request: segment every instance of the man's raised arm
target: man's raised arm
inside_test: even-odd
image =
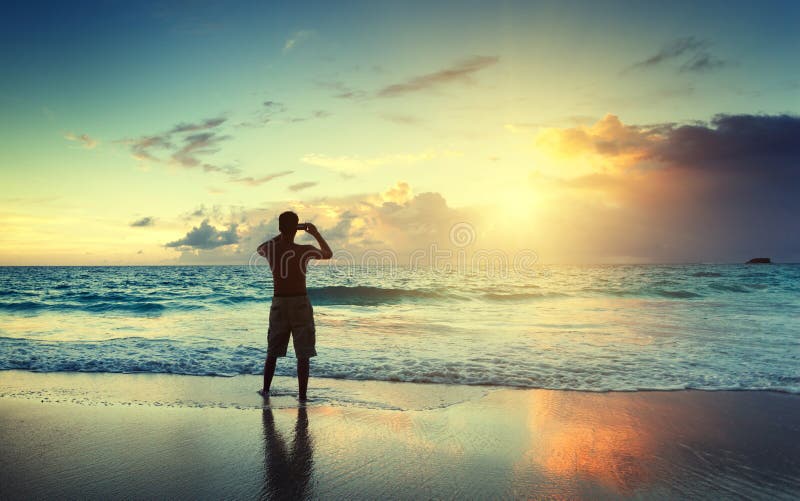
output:
[[[315,259],[322,259],[324,260],[331,259],[333,255],[331,248],[313,224],[307,223],[306,231],[314,237],[320,246],[320,249],[317,249],[312,246],[310,246],[313,250],[309,257]]]

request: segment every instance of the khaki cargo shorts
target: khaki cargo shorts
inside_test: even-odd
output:
[[[273,297],[270,310],[269,323],[267,356],[280,357],[286,356],[290,333],[292,338],[295,354],[298,359],[309,358],[317,355],[315,348],[315,327],[313,315],[313,309],[307,296],[278,297]]]

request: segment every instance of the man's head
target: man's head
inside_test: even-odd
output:
[[[287,211],[280,214],[279,219],[279,230],[281,234],[293,239],[297,231],[297,227],[299,220],[297,214],[291,211]]]

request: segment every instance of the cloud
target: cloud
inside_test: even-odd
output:
[[[723,169],[728,171],[736,169],[757,172],[763,172],[771,165],[773,169],[780,165],[782,169],[788,169],[800,174],[800,116],[790,115],[735,115],[721,114],[714,117],[709,124],[671,126],[667,129],[663,140],[653,145],[651,154],[661,160],[686,167]]]
[[[367,93],[365,91],[353,88],[340,81],[332,81],[328,82],[317,82],[317,86],[332,90],[334,93],[333,97],[340,99],[353,99],[355,100],[367,97]]]
[[[331,116],[331,112],[324,110],[314,110],[305,116],[291,116],[287,113],[288,109],[283,103],[269,100],[263,102],[261,107],[254,112],[251,119],[237,123],[235,127],[241,127],[258,128],[270,123],[291,123],[304,122],[310,120],[327,118]]]
[[[186,132],[192,132],[216,128],[224,123],[227,119],[219,117],[221,118],[215,118],[207,119],[199,123],[183,123],[176,125],[174,128],[167,133],[172,134]]]
[[[408,202],[412,197],[412,191],[410,185],[405,182],[398,182],[396,185],[383,192],[381,196],[384,201],[396,204],[402,204]]]
[[[87,134],[75,134],[68,131],[64,136],[64,138],[70,141],[77,142],[81,143],[81,146],[86,149],[93,149],[99,144],[97,140],[94,139]]]
[[[250,186],[259,186],[274,179],[294,173],[290,170],[286,170],[261,177],[257,178],[249,177],[242,177],[237,179],[233,179],[232,182],[244,184]]]
[[[447,68],[431,73],[413,77],[404,82],[388,85],[377,92],[377,97],[395,97],[410,93],[423,91],[451,83],[462,83],[469,82],[474,73],[496,64],[500,59],[496,56],[475,56],[456,63]]]
[[[287,109],[286,104],[272,100],[265,100],[259,108],[259,109],[254,112],[251,119],[237,123],[235,127],[248,127],[252,128],[261,127],[268,123],[275,121],[276,117],[286,113]]]
[[[655,262],[742,261],[763,254],[782,262],[800,260],[800,235],[794,230],[800,203],[796,193],[800,180],[800,117],[789,115],[719,115],[707,122],[652,124],[627,124],[611,113],[593,124],[540,130],[535,153],[543,155],[530,162],[538,168],[554,163],[554,170],[521,178],[508,177],[507,190],[497,195],[495,207],[453,207],[441,192],[415,193],[410,184],[400,180],[384,190],[341,197],[306,198],[302,201],[269,203],[259,208],[218,210],[204,214],[207,231],[225,232],[234,220],[237,242],[226,245],[194,247],[176,243],[180,261],[199,263],[247,263],[258,244],[277,233],[277,215],[284,210],[295,210],[303,220],[314,222],[337,252],[348,252],[357,257],[384,251],[395,253],[403,264],[418,251],[453,249],[449,233],[454,224],[466,222],[474,228],[474,250],[504,249],[511,258],[515,249],[532,249],[547,262]]]
[[[709,50],[711,42],[691,36],[677,39],[665,45],[655,54],[626,68],[622,73],[650,68],[684,57],[689,57],[680,68],[680,72],[701,72],[725,66],[726,62],[711,55]]]
[[[132,227],[144,227],[153,226],[156,220],[152,217],[144,217],[142,218],[134,221],[130,223],[131,228]]]
[[[237,231],[238,224],[232,222],[227,229],[218,229],[209,224],[209,219],[204,219],[199,227],[194,227],[181,239],[165,244],[166,247],[177,248],[184,250],[194,249],[197,250],[208,250],[230,245],[235,244],[240,240]]]
[[[314,186],[318,184],[318,182],[313,182],[307,181],[309,182],[302,182],[290,185],[289,188],[292,191],[297,192]]]
[[[682,65],[680,69],[681,72],[704,72],[725,66],[727,62],[713,56],[704,52],[696,54],[693,58]]]
[[[419,153],[403,153],[374,156],[369,157],[354,155],[331,156],[313,153],[304,155],[300,160],[304,163],[321,167],[346,175],[360,173],[376,167],[387,165],[410,165],[438,158],[446,158],[460,156],[459,152],[448,150],[427,150]]]
[[[317,119],[321,119],[326,118],[331,116],[331,113],[325,110],[314,110],[309,116],[305,117],[293,117],[288,119],[288,122],[294,123],[299,122],[303,122],[308,120]]]
[[[557,233],[562,246],[568,240],[572,249],[592,249],[596,261],[612,256],[626,256],[631,259],[666,262],[697,261],[742,261],[761,253],[783,261],[800,259],[800,234],[789,230],[795,226],[800,207],[796,186],[800,185],[800,117],[791,115],[736,115],[720,114],[707,123],[640,125],[625,125],[615,116],[609,115],[591,127],[552,129],[541,132],[546,148],[566,165],[555,178],[535,180],[538,186],[550,182],[562,188],[552,206],[562,208],[562,214],[548,214],[539,227],[540,234]],[[565,168],[570,161],[591,165],[592,171]],[[547,229],[548,224],[561,225],[560,229]]]
[[[218,221],[229,220],[231,221],[235,219],[233,212],[228,211],[227,216],[222,206],[216,204],[210,207],[209,208],[204,204],[191,211],[182,214],[181,219],[185,221],[201,218],[211,221]]]
[[[283,211],[292,210],[299,214],[302,221],[311,221],[317,226],[335,251],[358,257],[366,253],[393,253],[407,262],[410,253],[423,248],[430,252],[430,246],[435,243],[439,249],[451,248],[450,229],[455,223],[466,221],[477,222],[481,215],[476,211],[450,207],[442,195],[437,193],[421,193],[413,196],[409,183],[399,182],[382,193],[370,193],[340,197],[328,197],[289,204],[277,201],[265,207],[247,209],[228,216],[228,220],[235,219],[241,223],[237,226],[238,241],[230,245],[204,248],[183,246],[183,242],[175,246],[181,253],[177,260],[188,263],[247,263],[253,256],[258,245],[278,232],[277,217]],[[299,235],[300,239],[309,239],[308,235]],[[222,213],[215,218],[226,218]]]
[[[126,139],[119,141],[128,145],[134,158],[144,162],[165,163],[188,168],[198,168],[206,172],[221,172],[233,176],[239,173],[239,169],[235,166],[213,164],[203,160],[204,157],[213,155],[219,151],[221,142],[231,139],[231,136],[220,134],[219,129],[226,121],[225,117],[208,118],[196,123],[179,123],[164,133],[142,136],[135,139]]]
[[[684,37],[675,40],[666,45],[656,54],[642,61],[635,63],[632,68],[644,67],[657,65],[663,62],[680,56],[688,52],[693,53],[707,48],[709,44],[707,40],[700,40],[694,37]]]
[[[380,116],[390,122],[401,125],[418,125],[424,121],[419,117],[407,114],[387,113]]]
[[[562,157],[583,157],[588,154],[598,156],[594,161],[595,166],[601,164],[610,169],[627,167],[646,158],[649,154],[647,148],[663,131],[660,127],[646,128],[636,126],[624,125],[617,116],[609,114],[590,126],[580,126],[569,128],[542,128],[536,135],[536,143],[539,148]],[[606,163],[604,159],[611,159]]]
[[[649,125],[624,125],[617,116],[609,114],[593,125],[559,129],[553,128],[541,130],[537,138],[537,145],[556,149],[563,154],[578,155],[586,151],[606,157],[632,157],[639,160],[655,160],[682,167],[738,169],[743,168],[757,170],[755,163],[763,160],[792,159],[800,157],[800,117],[792,115],[740,115],[718,114],[708,123],[679,124],[673,123]]]
[[[205,206],[200,206],[200,207],[191,212],[189,215],[193,217],[201,217],[207,214],[207,212]]]
[[[235,172],[235,169],[213,165],[201,161],[200,157],[213,154],[219,151],[219,143],[231,138],[231,136],[225,135],[220,135],[215,132],[201,132],[185,136],[182,141],[180,148],[173,152],[171,156],[172,161],[184,167],[192,168],[195,167],[201,167],[207,172]]]
[[[160,162],[161,160],[152,153],[152,149],[165,150],[171,149],[173,146],[169,141],[169,135],[153,135],[151,136],[143,136],[135,140],[129,140],[125,141],[130,145],[131,151],[135,159],[142,161],[149,161]]]
[[[273,113],[282,112],[286,110],[286,108],[284,104],[271,100],[267,100],[262,103],[263,107],[269,110]]]
[[[316,36],[316,32],[313,30],[300,30],[293,33],[284,43],[283,52],[287,53],[306,41]]]

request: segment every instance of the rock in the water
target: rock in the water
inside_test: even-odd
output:
[[[757,257],[759,258],[754,258],[749,260],[746,264],[770,264],[772,263],[771,258],[765,257]]]

